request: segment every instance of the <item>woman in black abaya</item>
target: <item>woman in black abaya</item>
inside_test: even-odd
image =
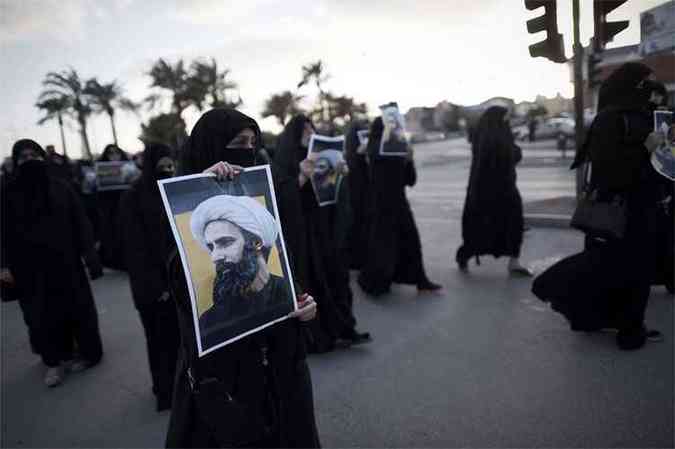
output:
[[[299,310],[288,319],[203,356],[197,357],[197,345],[189,293],[175,243],[171,238],[168,247],[168,271],[170,291],[177,307],[181,340],[171,415],[166,443],[167,447],[247,447],[312,448],[320,446],[314,415],[312,386],[300,321],[310,321],[316,310],[311,296],[301,295],[298,299]],[[257,151],[260,147],[260,130],[253,119],[235,110],[217,108],[206,112],[196,123],[184,148],[181,169],[184,175],[206,172],[214,173],[220,178],[237,176],[241,168],[258,165]]]
[[[598,193],[599,200],[610,200],[617,195],[625,200],[626,208],[626,226],[623,238],[609,239],[586,233],[586,248],[583,252],[564,259],[539,276],[533,284],[533,292],[542,300],[551,302],[552,308],[560,312],[568,319],[573,330],[595,331],[604,328],[618,329],[616,338],[618,347],[625,350],[639,349],[649,340],[662,340],[660,332],[646,329],[644,321],[657,252],[662,243],[657,240],[659,202],[663,196],[662,181],[650,162],[650,155],[663,139],[662,135],[653,131],[654,92],[658,90],[650,68],[640,63],[626,63],[614,72],[603,84],[600,90],[599,111],[572,167],[591,161],[591,184]]]
[[[370,161],[370,186],[368,194],[368,205],[371,216],[369,224],[367,258],[358,279],[359,284],[366,293],[377,296],[387,293],[392,283],[400,283],[416,285],[419,291],[434,291],[443,288],[428,279],[424,267],[419,233],[405,191],[406,186],[414,186],[417,177],[411,147],[407,157],[393,156],[379,156],[379,149],[384,129],[382,118],[378,117],[374,121],[370,129],[367,151]]]
[[[349,169],[349,176],[345,179],[349,186],[353,219],[348,239],[348,245],[350,268],[360,270],[365,262],[368,238],[367,213],[367,197],[369,185],[369,168],[366,160],[365,147],[361,145],[358,136],[358,130],[368,129],[366,123],[354,122],[349,128],[345,137],[345,156]]]
[[[308,145],[313,129],[311,121],[303,115],[297,115],[287,124],[279,139],[274,161],[279,197],[279,207],[286,238],[294,261],[295,273],[303,287],[314,295],[318,304],[319,318],[312,322],[308,336],[309,349],[313,352],[325,352],[334,349],[338,339],[344,339],[351,343],[359,343],[368,339],[368,335],[355,332],[356,322],[351,311],[351,292],[343,249],[350,216],[348,195],[343,196],[342,202],[332,207],[319,207],[310,181],[314,164],[306,158]]]
[[[515,144],[507,121],[508,110],[499,106],[494,106],[487,109],[479,121],[472,142],[472,162],[462,220],[462,231],[463,243],[456,253],[456,260],[461,270],[467,271],[469,259],[475,256],[491,255],[497,258],[503,256],[509,256],[508,271],[515,274],[530,275],[529,270],[522,266],[519,259],[523,237],[523,209],[522,200],[516,184],[516,166],[522,157],[520,148]]]
[[[179,332],[175,306],[170,300],[168,289],[168,276],[166,270],[166,262],[162,256],[163,246],[161,229],[165,225],[163,204],[157,180],[174,176],[175,164],[171,157],[172,151],[167,145],[151,143],[147,145],[143,154],[144,164],[142,175],[122,197],[120,207],[120,226],[126,263],[134,304],[139,314],[146,339],[152,382],[152,390],[156,397],[156,410],[160,411],[170,408],[179,342]]]

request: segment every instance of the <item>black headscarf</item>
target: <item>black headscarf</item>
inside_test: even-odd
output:
[[[647,105],[653,89],[643,83],[653,72],[649,67],[641,63],[633,62],[629,62],[622,65],[609,76],[602,84],[599,93],[598,105],[597,110],[599,112],[609,107],[618,108],[629,107],[627,108],[643,107]]]
[[[104,149],[99,159],[99,161],[103,162],[107,162],[111,161],[110,156],[113,151],[117,151],[121,154],[120,161],[128,161],[129,157],[127,153],[123,150],[114,144],[108,144]]]
[[[38,143],[33,140],[29,139],[21,139],[14,143],[12,150],[12,158],[14,169],[18,172],[18,161],[21,151],[25,149],[31,149],[41,155],[43,159],[47,160],[47,153]]]
[[[293,117],[286,125],[278,140],[278,145],[274,155],[274,162],[283,175],[297,178],[300,170],[299,165],[307,156],[307,148],[301,148],[301,142],[305,124],[309,123],[313,126],[311,120],[304,115],[300,114]]]
[[[143,153],[143,162],[144,160],[142,175],[143,182],[148,184],[155,185],[157,180],[160,179],[156,169],[157,164],[163,157],[168,157],[173,159],[172,150],[169,146],[161,143],[147,143]]]
[[[496,152],[507,147],[503,144],[508,141],[510,129],[504,119],[509,110],[500,106],[492,106],[487,109],[480,118],[476,128],[472,145],[472,152],[475,158],[477,157],[481,164],[491,164],[493,167],[498,155]]]
[[[12,159],[18,185],[25,195],[25,205],[27,217],[32,220],[36,219],[44,213],[50,211],[49,190],[49,180],[46,162],[47,154],[43,148],[36,142],[30,139],[20,139],[12,146]],[[40,155],[45,160],[41,161],[34,160],[28,161],[20,165],[18,163],[21,151],[26,149],[31,149]]]
[[[654,90],[659,91],[658,83],[646,79],[653,73],[651,68],[643,64],[634,62],[628,62],[619,67],[604,81],[600,88],[597,109],[598,115],[609,109],[616,110],[635,110],[654,109],[656,105],[650,103],[651,94]],[[588,158],[588,145],[593,131],[591,126],[584,143],[576,153],[575,158],[570,168],[575,169],[585,163]]]
[[[250,166],[255,165],[258,151],[261,146],[261,133],[257,122],[252,118],[234,109],[226,108],[217,108],[204,113],[197,122],[185,144],[182,152],[181,167],[181,174],[194,174],[199,173],[221,161],[244,166]],[[256,146],[249,158],[239,150],[225,148],[240,132],[247,128],[251,129],[256,134]]]

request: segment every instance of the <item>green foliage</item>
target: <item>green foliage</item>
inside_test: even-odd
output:
[[[148,124],[141,124],[142,133],[139,139],[145,143],[150,142],[163,143],[175,149],[179,149],[187,138],[186,125],[181,116],[175,113],[163,113],[149,119]]]

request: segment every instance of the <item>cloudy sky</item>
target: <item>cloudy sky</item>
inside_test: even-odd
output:
[[[149,94],[147,71],[159,56],[173,62],[179,58],[215,57],[221,67],[228,67],[244,101],[243,111],[258,119],[265,99],[273,93],[294,89],[300,78],[302,65],[322,58],[331,77],[325,88],[337,94],[347,94],[367,103],[372,114],[381,103],[397,100],[404,111],[411,106],[434,105],[442,100],[471,105],[500,94],[517,100],[531,100],[538,94],[571,96],[573,92],[568,66],[529,57],[528,46],[544,37],[527,34],[525,21],[541,13],[524,9],[523,0],[285,0],[0,0],[0,42],[2,69],[0,124],[0,155],[8,154],[14,139],[30,136],[44,144],[53,143],[61,147],[56,124],[35,125],[40,116],[34,105],[45,73],[73,67],[85,78],[96,76],[103,82],[120,80],[128,96],[137,101]],[[666,0],[630,0],[613,14],[612,20],[630,19],[630,25],[611,46],[631,45],[639,42],[639,13]],[[118,132],[123,149],[140,151],[140,119],[132,114],[119,113]],[[88,127],[93,150],[97,152],[113,138],[106,117],[96,117]],[[558,6],[559,28],[565,36],[566,53],[571,54],[571,0]],[[592,0],[582,0],[582,38],[585,45],[592,32]],[[66,137],[71,155],[80,156],[80,143],[75,124],[69,124]],[[184,116],[190,129],[199,114],[188,110]],[[261,122],[263,129],[279,130],[273,118]],[[309,86],[298,92],[312,97],[317,93]]]

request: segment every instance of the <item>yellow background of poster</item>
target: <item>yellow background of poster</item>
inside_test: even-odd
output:
[[[197,241],[193,238],[190,228],[190,219],[193,212],[188,212],[174,216],[177,228],[182,240],[192,276],[197,302],[198,315],[200,316],[213,305],[213,281],[215,277],[215,271],[213,263],[208,252],[201,247]],[[284,278],[283,270],[282,270],[278,248],[276,243],[268,259],[268,266],[271,274]],[[265,205],[265,197],[255,197],[261,204]]]

